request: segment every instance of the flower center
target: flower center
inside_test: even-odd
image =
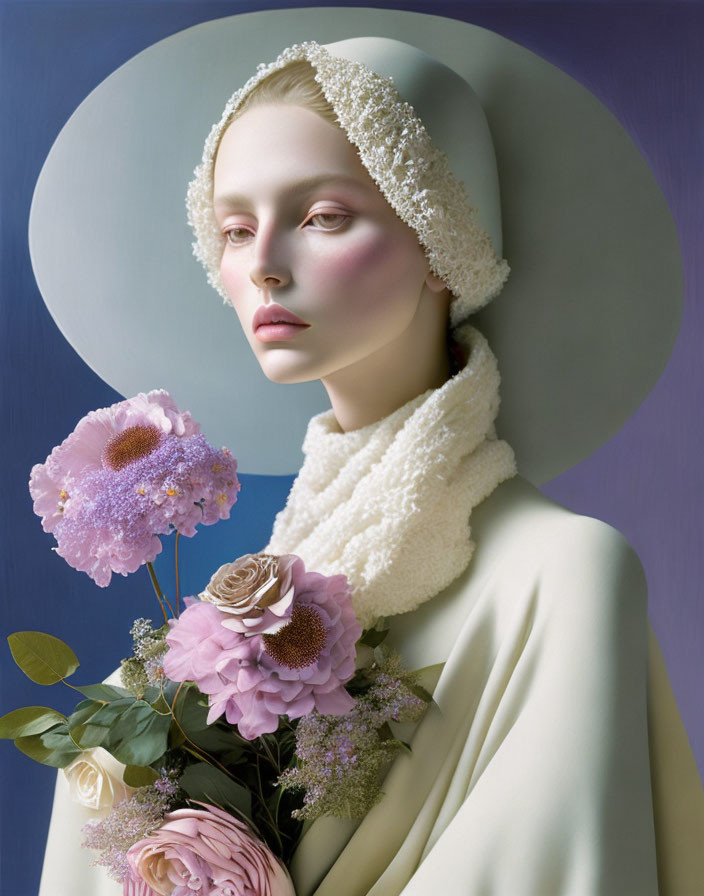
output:
[[[155,425],[139,424],[126,429],[109,440],[103,451],[103,461],[105,465],[116,471],[135,461],[152,453],[158,446],[161,440],[161,432]]]
[[[263,635],[266,652],[280,665],[293,669],[303,669],[316,661],[326,644],[326,629],[320,616],[313,607],[296,605],[292,610],[291,621],[276,633]]]

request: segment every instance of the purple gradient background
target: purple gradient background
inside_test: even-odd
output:
[[[704,606],[701,601],[704,476],[700,457],[704,446],[702,414],[704,303],[702,294],[704,206],[704,12],[702,3],[466,2],[379,2],[376,6],[450,16],[495,30],[553,62],[589,88],[618,116],[648,160],[673,212],[681,238],[686,289],[682,327],[672,359],[653,392],[617,435],[589,459],[545,486],[544,492],[569,507],[607,521],[625,533],[642,557],[650,587],[650,614],[666,658],[671,679],[698,763],[704,774],[704,711],[701,700],[704,664]],[[147,579],[117,577],[106,593],[57,557],[33,513],[26,487],[29,468],[63,438],[83,413],[121,398],[91,372],[61,336],[43,304],[32,275],[27,246],[27,220],[33,187],[46,154],[62,125],[88,92],[125,60],[153,42],[201,21],[259,9],[323,5],[314,3],[200,2],[193,0],[83,0],[48,2],[0,1],[0,115],[3,125],[0,183],[3,199],[1,269],[2,461],[5,512],[0,519],[3,633],[37,627],[68,640],[82,659],[81,682],[98,680],[128,652],[126,630],[150,599]],[[2,741],[2,896],[34,896],[37,890],[54,777],[53,770],[35,765]],[[203,570],[212,569],[225,549],[232,557],[262,544],[276,510],[284,503],[290,477],[245,477],[241,498],[232,519],[183,542],[184,594],[199,589]],[[68,710],[72,696],[47,692],[27,681],[0,648],[0,713],[21,705],[47,703]],[[169,544],[158,562],[168,587]]]

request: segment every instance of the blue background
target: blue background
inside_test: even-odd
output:
[[[704,609],[701,599],[704,476],[701,463],[704,308],[702,293],[704,214],[704,9],[700,3],[495,2],[398,2],[373,5],[453,16],[494,30],[539,53],[585,84],[620,118],[648,160],[675,216],[681,239],[686,288],[683,324],[673,357],[654,391],[622,431],[589,459],[547,485],[544,492],[569,507],[607,521],[625,533],[642,557],[650,587],[650,614],[664,651],[674,688],[700,768],[704,771],[704,711],[701,704]],[[77,676],[83,682],[98,681],[130,652],[128,629],[136,615],[159,615],[145,569],[102,590],[56,555],[32,510],[27,484],[31,465],[42,461],[86,412],[121,399],[91,371],[59,333],[40,297],[31,271],[26,234],[32,189],[51,144],[71,113],[97,84],[121,64],[151,43],[199,22],[247,11],[320,4],[306,3],[183,2],[179,0],[32,2],[0,2],[0,120],[3,124],[0,186],[2,197],[1,248],[2,486],[2,633],[37,628],[66,639],[83,662]],[[26,759],[8,742],[1,742],[2,896],[34,896],[37,891],[55,773]],[[231,519],[180,541],[182,594],[200,590],[213,567],[266,542],[275,511],[284,504],[291,478],[246,476]],[[0,714],[21,705],[48,704],[67,710],[76,702],[68,688],[41,689],[24,678],[0,644]],[[173,538],[157,561],[157,573],[171,591]]]

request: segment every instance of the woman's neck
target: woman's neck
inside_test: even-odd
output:
[[[448,356],[445,319],[439,317],[436,321],[426,322],[426,326],[412,326],[395,341],[357,362],[338,370],[322,379],[330,400],[335,417],[341,430],[346,432],[358,429],[383,419],[423,392],[442,386],[450,378],[450,364]]]

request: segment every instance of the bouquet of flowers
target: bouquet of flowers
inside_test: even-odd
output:
[[[114,571],[126,575],[146,564],[163,619],[157,629],[147,617],[135,620],[132,630],[133,652],[120,666],[120,684],[71,685],[83,698],[68,717],[46,706],[23,707],[0,717],[0,734],[34,760],[63,769],[75,799],[101,815],[86,826],[85,846],[100,851],[96,861],[122,882],[124,896],[236,896],[281,896],[294,893],[287,867],[306,824],[324,814],[361,818],[381,796],[382,775],[393,757],[407,747],[393,732],[393,723],[419,720],[430,698],[383,644],[384,632],[363,631],[355,616],[347,577],[309,571],[297,555],[248,554],[220,565],[200,594],[184,598],[169,599],[159,585],[152,563],[162,547],[159,535],[195,536],[197,523],[208,525],[227,518],[240,490],[236,460],[228,449],[214,450],[188,412],[180,412],[167,392],[156,390],[87,414],[63,443],[31,471],[30,491],[44,530],[55,535],[59,555],[105,588]],[[8,638],[15,662],[38,685],[66,682],[80,664],[68,644],[41,632],[17,632]]]

